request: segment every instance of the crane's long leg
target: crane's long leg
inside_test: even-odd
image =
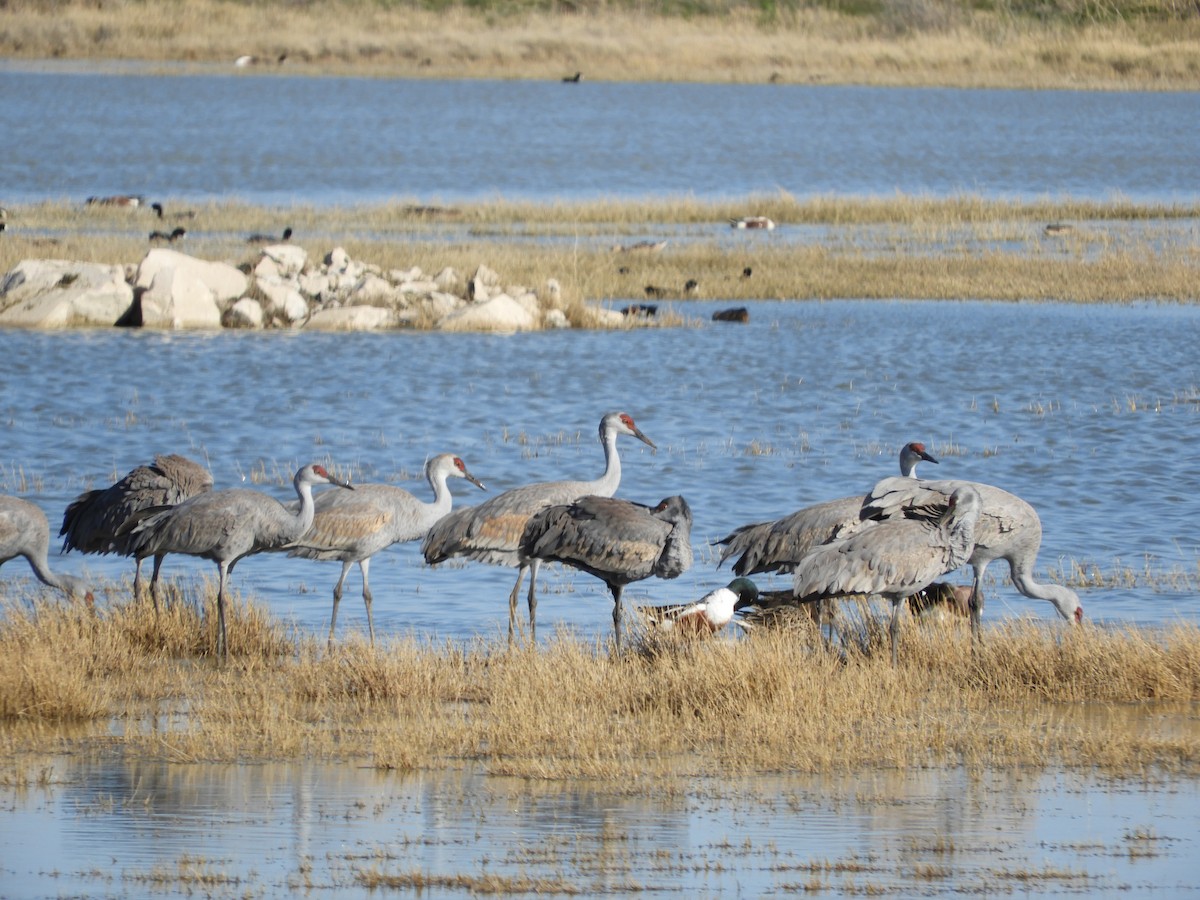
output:
[[[160,572],[162,563],[165,558],[165,554],[155,554],[150,589],[156,616],[159,612],[158,589]]]
[[[622,614],[622,601],[623,585],[609,585],[614,598],[613,619],[615,642],[616,648],[619,653],[622,642],[621,624]]]
[[[982,643],[981,626],[981,616],[984,600],[981,589],[981,572],[977,570],[974,576],[971,595],[969,603],[969,612],[973,643]]]
[[[524,574],[528,565],[523,563],[518,566],[518,573],[515,585],[509,596],[509,624],[508,637],[510,646],[513,640],[515,624],[517,603]]]
[[[373,597],[369,585],[368,577],[370,560],[369,557],[359,561],[359,566],[362,574],[363,582],[363,597],[368,623],[370,644],[373,649],[375,638],[373,624],[372,609]]]
[[[537,605],[536,588],[537,577],[540,569],[541,560],[536,558],[529,561],[530,577],[530,583],[527,601],[530,624],[530,632],[531,640],[536,642],[536,609]]]
[[[901,611],[907,608],[907,598],[901,598],[898,600],[893,600],[893,611],[889,630],[890,632],[891,654],[893,667],[898,666],[898,638],[900,627]]]
[[[333,592],[333,600],[330,629],[327,645],[329,649],[333,648],[337,613],[340,602],[342,597],[345,579],[352,565],[352,561],[343,561],[340,577],[336,583]]]
[[[217,601],[218,620],[217,651],[217,656],[223,660],[228,658],[228,650],[226,632],[225,601],[225,586],[231,566],[224,561],[218,562],[219,576],[219,581]]]
[[[141,570],[143,559],[142,557],[135,557],[135,574],[133,590],[134,602],[140,602],[141,594]],[[157,606],[155,611],[157,612]]]

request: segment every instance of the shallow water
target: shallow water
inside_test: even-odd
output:
[[[505,336],[422,334],[163,334],[112,329],[61,334],[0,331],[3,466],[0,489],[38,502],[56,526],[72,497],[164,452],[182,452],[208,464],[219,488],[250,484],[286,501],[294,469],[312,459],[332,461],[358,481],[393,481],[429,499],[420,471],[427,456],[453,450],[494,493],[532,481],[597,477],[603,465],[595,428],[605,410],[625,408],[660,449],[622,438],[623,478],[619,496],[650,503],[681,492],[693,507],[696,564],[676,581],[647,580],[627,589],[630,603],[692,599],[729,580],[707,545],[741,524],[779,516],[816,501],[865,492],[877,479],[894,474],[900,444],[923,439],[942,464],[921,469],[924,476],[964,478],[998,485],[1028,499],[1041,514],[1044,534],[1038,570],[1042,580],[1071,576],[1075,564],[1100,572],[1107,585],[1080,589],[1090,620],[1150,624],[1199,620],[1195,484],[1200,483],[1200,460],[1190,451],[1200,414],[1200,312],[1192,307],[848,301],[754,304],[748,326],[707,322],[715,303],[678,305],[698,326],[617,333],[572,331]],[[513,571],[473,564],[426,568],[414,543],[379,553],[371,568],[377,626],[383,635],[406,633],[456,639],[503,632]],[[232,584],[303,629],[323,633],[339,566],[266,554],[239,563]],[[612,604],[599,580],[573,571],[553,571],[544,579],[538,624],[607,635]],[[992,583],[985,617],[1054,616],[1050,604],[1022,599],[1008,584]],[[72,554],[52,558],[53,566],[100,581],[130,577],[128,560]],[[355,572],[339,615],[339,629],[366,628]],[[171,556],[163,570],[168,576],[215,575],[212,563]],[[456,480],[455,503],[476,503],[489,496]],[[26,579],[29,571],[18,560],[4,567],[3,579]],[[1005,566],[997,563],[988,576],[1006,580]]]
[[[236,198],[263,204],[347,204],[413,198],[428,200],[693,196],[704,199],[786,191],[799,196],[975,193],[1006,198],[1062,197],[1196,202],[1200,133],[1195,94],[877,88],[825,86],[453,81],[408,81],[362,78],[268,77],[231,72],[164,77],[134,70],[99,72],[68,64],[0,63],[0,122],[37,122],[0,154],[0,201],[11,203],[123,193],[194,200]]]
[[[1200,889],[1200,873],[1195,866],[1198,788],[1195,782],[1111,782],[1098,775],[1051,772],[973,773],[953,769],[696,781],[683,793],[664,795],[579,783],[548,783],[459,771],[402,775],[343,765],[302,762],[230,766],[62,757],[47,761],[49,784],[24,790],[0,789],[0,875],[6,896],[278,896],[299,891],[312,896],[359,897],[370,879],[407,879],[425,897],[464,896],[475,892],[764,896],[768,894],[946,896],[979,893],[1194,896]]]

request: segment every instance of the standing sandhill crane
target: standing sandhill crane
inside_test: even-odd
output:
[[[1007,561],[1014,587],[1027,598],[1050,601],[1061,617],[1076,624],[1082,622],[1083,610],[1078,594],[1064,586],[1038,583],[1033,575],[1042,535],[1040,517],[1031,505],[1012,493],[987,484],[954,480],[927,481],[887,479],[878,484],[864,503],[863,514],[871,518],[892,518],[926,515],[928,509],[945,503],[947,497],[963,486],[969,486],[982,497],[983,510],[976,531],[974,549],[968,561],[974,573],[970,613],[972,632],[976,639],[980,639],[980,619],[983,606],[982,579],[988,565],[997,558]]]
[[[65,510],[59,535],[64,537],[62,552],[77,550],[83,553],[135,555],[134,598],[141,598],[141,569],[144,556],[132,553],[130,534],[117,535],[119,528],[133,515],[145,509],[174,506],[192,496],[212,490],[213,478],[203,466],[179,454],[155,455],[153,463],[136,467],[109,488],[91,490],[79,495]],[[155,554],[151,591],[157,613],[157,586],[163,555]]]
[[[65,592],[71,600],[81,599],[91,605],[93,601],[93,595],[85,583],[75,576],[54,573],[50,570],[48,562],[50,531],[47,517],[39,507],[29,502],[13,496],[0,495],[0,565],[17,556],[25,557],[38,580],[49,586]]]
[[[293,479],[294,488],[300,499],[299,511],[293,513],[277,500],[261,492],[245,489],[229,489],[198,494],[173,507],[139,511],[119,529],[118,535],[129,534],[131,551],[137,556],[162,555],[177,553],[196,556],[216,562],[218,567],[218,657],[228,657],[225,621],[225,588],[229,575],[238,561],[248,555],[279,548],[300,538],[311,526],[314,517],[313,484],[332,484],[352,490],[352,486],[332,476],[319,464],[310,464],[299,469]]]
[[[892,663],[896,665],[900,610],[908,596],[922,590],[939,577],[958,568],[968,560],[975,546],[975,533],[982,507],[980,494],[967,484],[950,494],[940,515],[935,518],[931,509],[925,517],[891,519],[869,523],[851,536],[816,547],[795,566],[793,593],[797,603],[853,594],[880,595],[890,600],[893,606],[890,628]]]
[[[741,555],[732,568],[736,574],[748,576],[762,572],[791,572],[795,564],[814,547],[841,536],[845,530],[858,525],[864,498],[859,495],[827,501],[804,508],[782,519],[743,526],[717,542],[724,546],[718,566],[734,555]],[[900,449],[899,461],[902,479],[915,479],[917,464],[923,460],[935,464],[939,461],[928,453],[921,442],[909,442]]]
[[[464,508],[448,514],[429,530],[421,548],[426,560],[431,565],[459,556],[494,565],[518,566],[518,575],[509,599],[509,638],[513,634],[517,601],[525,572],[529,569],[531,577],[528,598],[531,637],[536,637],[536,579],[540,561],[521,554],[521,538],[529,518],[542,509],[551,505],[571,503],[584,496],[612,497],[620,484],[621,466],[616,444],[618,435],[632,435],[654,449],[654,443],[644,435],[626,412],[610,412],[600,420],[599,433],[605,456],[605,472],[595,481],[560,481],[536,483],[509,490],[477,506]]]
[[[352,565],[357,561],[363,578],[363,595],[372,647],[374,643],[372,600],[368,577],[370,560],[373,555],[395,543],[413,541],[423,538],[431,526],[451,510],[452,496],[447,484],[448,477],[463,478],[485,491],[484,485],[468,471],[462,459],[452,454],[441,454],[430,459],[425,466],[425,475],[434,492],[434,502],[424,503],[406,490],[386,484],[358,484],[352,493],[332,491],[322,493],[316,500],[313,524],[290,551],[288,556],[319,560],[338,560],[342,562],[341,574],[333,590],[333,603],[328,644],[332,648],[338,609],[347,575]]]
[[[521,554],[527,559],[561,562],[589,573],[606,582],[614,599],[613,622],[617,649],[621,644],[621,607],[623,586],[653,576],[671,580],[690,568],[693,558],[690,536],[693,514],[683,497],[676,495],[662,500],[655,508],[609,497],[585,496],[569,504],[546,507],[530,518],[521,539]]]
[[[759,597],[758,587],[747,577],[734,578],[728,585],[712,591],[693,603],[659,606],[638,606],[638,612],[657,630],[689,636],[709,636],[716,633],[732,620],[736,612],[756,604]]]

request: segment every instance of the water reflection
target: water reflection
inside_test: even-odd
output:
[[[349,765],[310,762],[222,765],[65,756],[52,759],[53,784],[29,789],[4,788],[0,828],[6,896],[73,895],[116,897],[141,892],[149,882],[164,896],[190,895],[202,875],[217,894],[264,891],[268,896],[304,887],[332,896],[356,896],[371,879],[390,879],[444,897],[499,883],[516,892],[672,892],[761,894],[801,889],[819,895],[866,892],[936,895],[1019,890],[1030,894],[1138,890],[1196,891],[1200,886],[1193,860],[1200,783],[1193,780],[1114,782],[1083,772],[923,770],[699,780],[678,791],[585,782],[549,782],[490,776],[472,768],[402,775]],[[1196,731],[1195,709],[1180,714]]]

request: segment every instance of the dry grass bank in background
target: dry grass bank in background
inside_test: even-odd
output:
[[[680,291],[690,278],[699,281],[698,297],[719,300],[874,298],[1104,301],[1160,300],[1194,302],[1198,297],[1200,258],[1189,231],[1200,216],[1196,206],[1063,200],[1026,202],[960,197],[799,198],[782,193],[718,202],[681,198],[626,202],[611,200],[536,204],[498,200],[441,207],[439,214],[414,213],[415,199],[368,206],[262,208],[235,202],[194,205],[183,253],[235,263],[255,262],[258,251],[244,243],[246,233],[295,228],[295,240],[317,262],[338,245],[353,257],[388,269],[418,266],[431,274],[448,265],[468,275],[485,262],[508,282],[539,286],[556,277],[568,302],[644,300],[647,284]],[[9,228],[0,244],[0,273],[23,259],[49,257],[135,266],[149,249],[147,234],[161,225],[150,210],[85,208],[80,203],[52,202],[10,207]],[[728,219],[749,213],[768,215],[780,224],[775,233],[731,234]],[[611,248],[647,239],[668,241],[666,249],[656,254],[618,253]],[[1072,223],[1069,233],[1047,237],[1043,228],[1050,222]],[[185,205],[166,199],[168,211]]]
[[[94,612],[48,600],[8,600],[0,620],[0,745],[9,755],[67,745],[78,751],[107,747],[127,754],[180,761],[306,758],[355,759],[377,767],[409,770],[471,763],[493,772],[536,778],[589,777],[620,779],[634,787],[692,775],[950,765],[999,767],[1057,765],[1095,767],[1136,778],[1153,769],[1194,773],[1200,760],[1200,732],[1193,725],[1200,688],[1200,629],[1187,623],[1161,629],[1064,629],[1041,622],[1012,622],[989,629],[985,645],[973,654],[965,626],[905,624],[899,668],[891,667],[884,631],[870,618],[857,620],[853,638],[837,653],[820,650],[813,634],[777,631],[738,641],[656,646],[656,651],[611,655],[607,648],[559,634],[540,647],[509,650],[502,641],[436,644],[416,639],[393,639],[374,650],[354,639],[327,653],[317,638],[291,635],[254,606],[233,604],[231,662],[220,667],[205,653],[213,638],[196,642],[212,617],[181,601],[156,625],[148,604],[121,603]]]
[[[581,72],[587,80],[747,82],[995,87],[1193,90],[1200,86],[1200,22],[1193,6],[1179,2],[1107,2],[1007,3],[989,8],[951,0],[883,0],[879,2],[792,4],[723,2],[538,4],[473,2],[469,4],[361,2],[354,0],[327,3],[117,0],[98,4],[84,0],[7,0],[0,35],[0,56],[28,59],[147,60],[170,64],[229,66],[243,53],[260,57],[266,64],[240,71],[262,73],[357,74],[381,77],[551,79]]]

